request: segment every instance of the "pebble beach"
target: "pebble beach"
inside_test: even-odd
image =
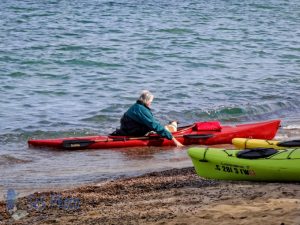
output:
[[[299,224],[300,214],[300,187],[298,183],[279,183],[218,181],[202,179],[196,175],[192,167],[187,168],[166,170],[167,171],[149,173],[139,177],[129,178],[91,185],[83,186],[79,188],[57,192],[50,191],[46,192],[35,192],[30,199],[38,199],[43,196],[44,204],[32,205],[34,201],[28,202],[28,196],[17,199],[15,211],[9,214],[6,209],[5,202],[0,202],[0,224],[79,224],[170,224],[251,224],[262,223],[268,225]],[[60,204],[51,202],[51,196],[59,194],[65,202]],[[79,205],[66,205],[66,199],[79,199]]]

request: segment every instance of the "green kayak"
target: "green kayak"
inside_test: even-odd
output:
[[[195,147],[189,149],[188,153],[191,158],[196,171],[199,176],[207,178],[223,180],[237,180],[260,181],[300,181],[300,148],[291,148],[284,150],[278,150],[266,148],[239,150],[231,150],[215,148],[199,148]]]

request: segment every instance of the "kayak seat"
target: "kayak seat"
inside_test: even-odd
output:
[[[250,159],[254,159],[265,158],[270,156],[278,152],[278,150],[271,148],[256,148],[254,149],[246,149],[238,152],[236,156],[238,157],[236,158]]]
[[[276,145],[278,146],[283,147],[300,147],[300,140],[292,140],[290,141],[286,141],[280,142]]]

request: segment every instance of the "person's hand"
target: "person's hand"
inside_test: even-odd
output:
[[[184,145],[180,143],[177,139],[173,137],[172,139],[176,146],[179,147],[184,147]]]

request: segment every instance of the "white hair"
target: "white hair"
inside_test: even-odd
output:
[[[143,90],[138,100],[144,103],[145,104],[149,103],[148,102],[153,100],[154,96],[151,92],[147,90]]]

